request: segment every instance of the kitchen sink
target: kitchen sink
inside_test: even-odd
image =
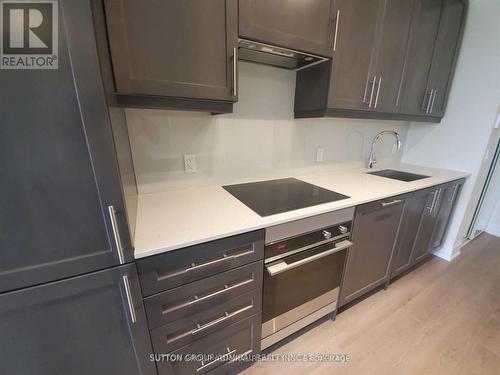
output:
[[[423,175],[406,172],[396,170],[388,169],[384,169],[386,170],[382,170],[374,172],[368,172],[367,174],[375,175],[377,176],[389,178],[406,182],[414,181],[426,178],[429,178],[430,176]]]

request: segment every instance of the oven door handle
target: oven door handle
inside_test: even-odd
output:
[[[346,249],[352,246],[353,244],[351,241],[345,240],[335,244],[335,247],[320,253],[313,255],[309,257],[290,264],[287,264],[284,260],[265,267],[270,276],[274,276],[305,264],[313,261],[327,256]]]

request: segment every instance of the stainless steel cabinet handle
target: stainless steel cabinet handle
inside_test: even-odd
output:
[[[229,349],[229,347],[226,347],[227,351],[225,354],[219,357],[218,357],[212,361],[205,364],[204,365],[202,361],[202,366],[196,369],[197,372],[205,369],[215,363],[223,361],[225,357],[229,357],[230,356],[236,352],[236,349],[232,350]]]
[[[436,97],[437,91],[435,88],[433,93],[431,102],[430,107],[429,113],[432,114],[434,106],[435,99]]]
[[[373,99],[374,91],[376,83],[376,81],[377,77],[375,75],[372,82],[371,91],[369,102],[369,108],[373,107],[372,106],[372,103]]]
[[[433,213],[434,208],[436,201],[438,195],[439,189],[432,192],[433,196],[432,202],[429,208],[428,206],[427,208],[431,214],[432,213]]]
[[[403,202],[400,200],[394,200],[390,202],[383,202],[380,204],[384,207],[389,206]]]
[[[128,276],[124,275],[123,280],[125,291],[127,302],[129,309],[130,314],[132,323],[136,323],[137,320],[135,311],[132,298],[130,287],[129,283]]]
[[[191,334],[196,334],[209,328],[220,323],[240,314],[248,310],[253,308],[253,304],[251,304],[231,313],[229,313],[225,312],[225,315],[212,321],[201,326],[191,331]]]
[[[374,106],[374,108],[377,108],[378,104],[379,97],[381,85],[382,79],[382,77],[379,77],[378,85],[376,95]]]
[[[450,202],[454,202],[459,186],[459,184],[456,184],[454,187],[454,189],[451,197],[449,201]]]
[[[222,258],[217,259],[196,265],[194,263],[189,267],[178,271],[166,273],[161,273],[157,270],[157,281],[162,281],[173,277],[177,277],[184,274],[198,269],[216,264],[234,259],[254,253],[253,247],[252,249],[233,255],[228,256],[224,254]]]
[[[430,92],[428,91],[425,92],[424,98],[422,104],[422,111],[426,113],[426,115],[429,111],[431,101],[433,93],[433,91],[431,88]]]
[[[293,263],[289,264],[283,261],[267,266],[266,267],[267,271],[271,277],[273,276],[300,266],[313,261],[327,256],[332,254],[346,249],[352,246],[353,244],[351,241],[345,240],[335,244],[335,247],[331,249],[325,251],[311,256]]]
[[[334,53],[336,51],[337,43],[337,39],[339,27],[340,19],[340,10],[337,10],[336,17],[335,27],[333,43],[333,49]]]
[[[442,190],[443,189],[439,189],[437,192],[436,196],[435,194],[435,199],[433,200],[433,204],[430,212],[433,213],[435,212],[438,206],[439,201],[441,196]]]
[[[235,284],[228,287],[225,284],[224,288],[217,291],[204,296],[197,298],[195,295],[195,299],[189,301],[172,307],[167,309],[162,310],[162,314],[167,314],[190,305],[198,303],[205,300],[210,299],[218,295],[226,293],[230,291],[238,288],[254,281],[255,279],[251,278]]]
[[[236,96],[238,92],[237,73],[237,67],[238,55],[237,57],[238,52],[238,48],[234,46],[233,51],[233,96]]]
[[[113,206],[111,204],[109,207],[108,205],[108,210],[110,217],[113,232],[116,246],[118,254],[120,264],[124,264],[124,256],[122,244],[121,239],[118,228],[116,217],[116,212]]]

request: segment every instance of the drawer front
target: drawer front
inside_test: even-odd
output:
[[[262,290],[259,288],[225,302],[225,303],[216,305],[211,308],[172,322],[151,331],[151,336],[155,353],[169,353],[180,347],[190,343],[226,327],[241,320],[261,312],[262,308]]]
[[[260,230],[209,242],[141,260],[137,263],[143,295],[147,296],[204,278],[239,266],[263,259],[264,247],[264,230]]]
[[[188,317],[217,305],[222,304],[253,289],[261,289],[263,276],[263,261],[258,261],[253,263],[240,267],[200,280],[145,298],[144,303],[150,329],[153,329],[183,318]]]
[[[161,361],[157,363],[159,375],[167,375],[218,374],[236,373],[237,370],[245,365],[245,362],[239,361],[234,361],[234,356],[252,355],[259,352],[261,335],[260,337],[261,323],[260,314],[257,314],[206,337],[173,352],[172,355],[178,355],[182,356],[182,360],[169,361]],[[194,354],[204,358],[192,358],[193,353]]]

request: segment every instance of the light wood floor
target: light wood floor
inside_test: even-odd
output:
[[[462,249],[463,254],[450,263],[436,257],[390,285],[387,291],[380,291],[338,315],[336,321],[324,320],[291,341],[276,349],[273,353],[330,353],[349,354],[352,358],[349,363],[319,362],[286,363],[282,362],[259,362],[245,371],[244,375],[283,374],[289,375],[330,374],[436,374],[443,375],[500,374],[500,238],[484,234]]]

